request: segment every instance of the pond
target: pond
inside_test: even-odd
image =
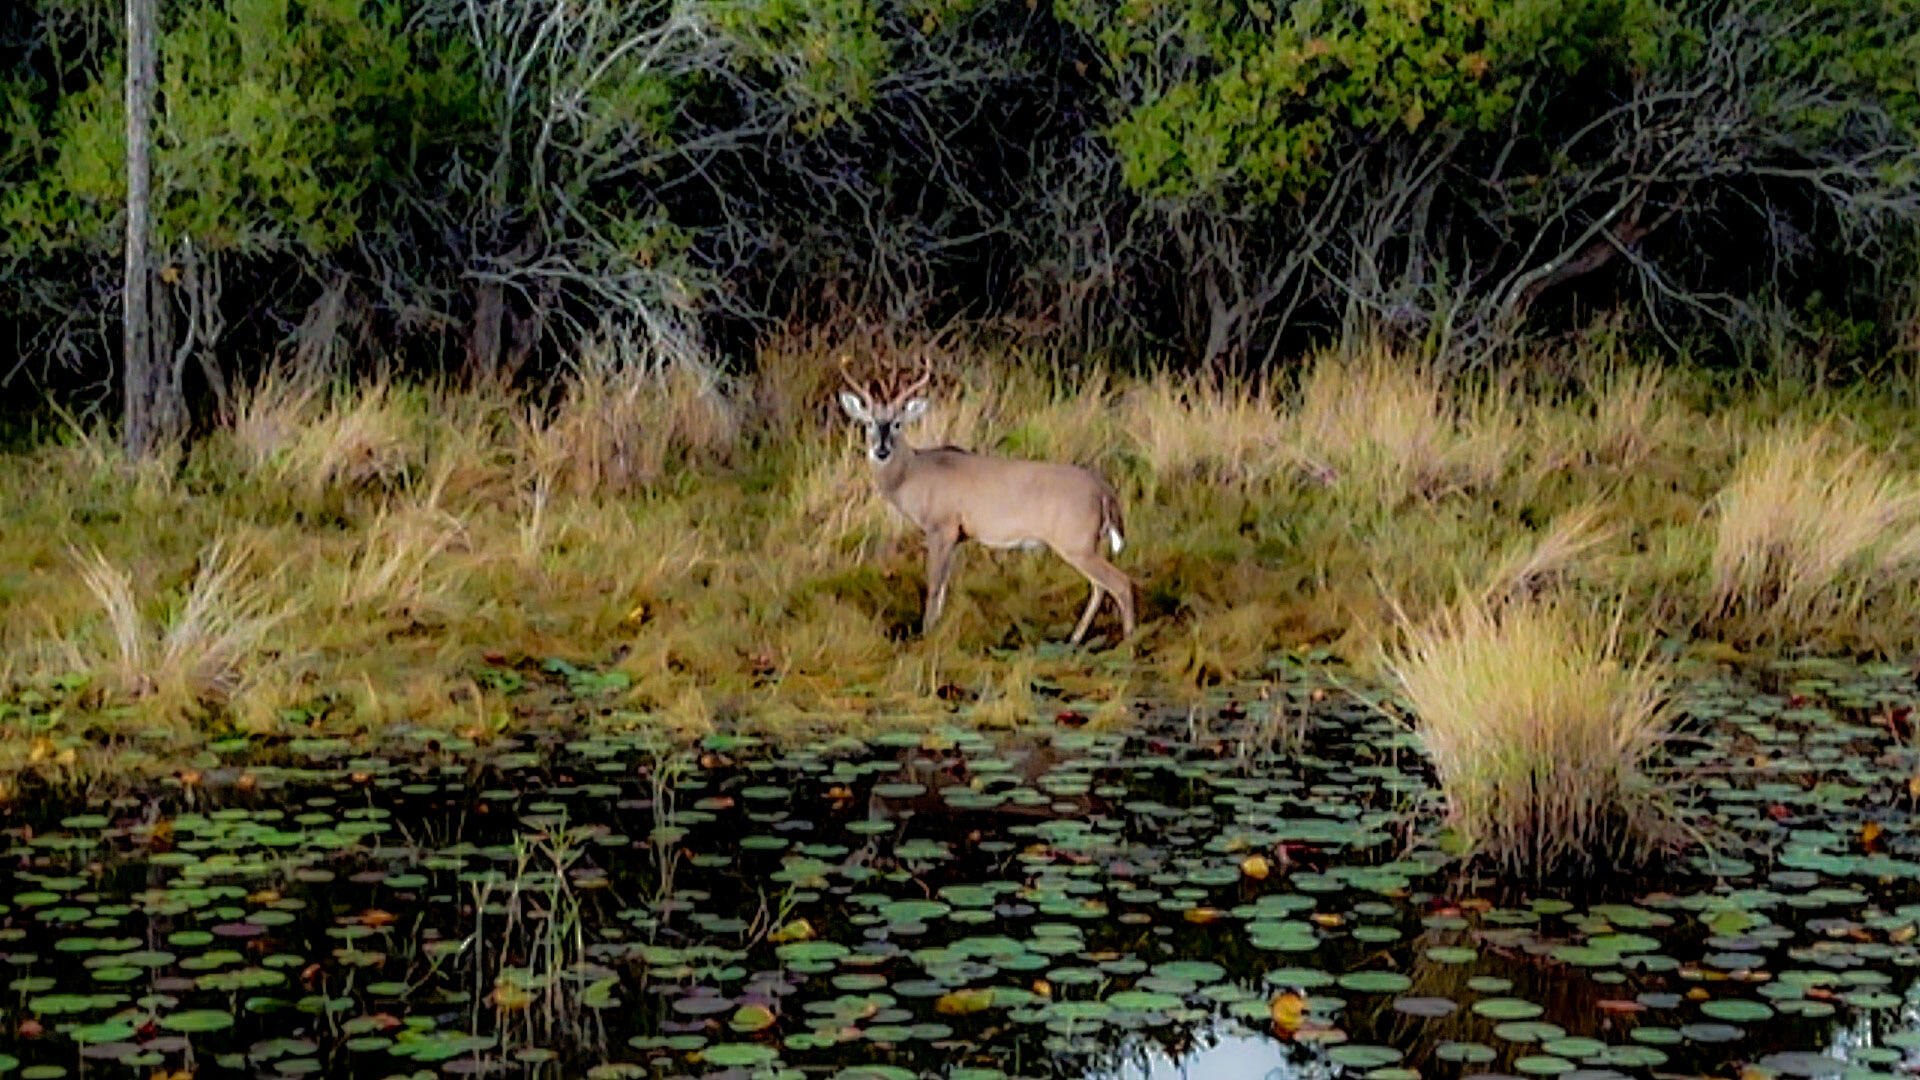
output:
[[[1129,731],[1092,730],[1069,710],[1016,732],[919,731],[791,745],[716,735],[691,748],[600,722],[469,748],[419,732],[376,747],[310,739],[237,756],[149,794],[78,808],[23,802],[10,810],[0,922],[0,1062],[6,1076],[653,1077],[993,1078],[1046,1077],[1893,1076],[1920,1070],[1920,848],[1912,813],[1920,784],[1905,727],[1917,687],[1906,667],[1807,663],[1692,681],[1679,692],[1682,724],[1666,764],[1711,844],[1657,880],[1521,889],[1464,873],[1436,845],[1439,802],[1410,733],[1364,700],[1301,686],[1196,710],[1142,710]]]

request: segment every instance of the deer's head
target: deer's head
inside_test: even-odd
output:
[[[898,386],[888,390],[855,381],[847,369],[848,358],[843,357],[839,368],[848,388],[839,393],[839,400],[847,415],[866,428],[869,458],[876,464],[885,464],[897,453],[899,446],[898,434],[901,428],[921,418],[927,412],[928,402],[919,393],[932,381],[931,359],[925,361],[918,379],[903,388]]]

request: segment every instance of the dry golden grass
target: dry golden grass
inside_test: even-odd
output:
[[[1594,414],[1591,450],[1599,462],[1625,472],[1638,469],[1681,437],[1677,414],[1670,406],[1675,394],[1671,379],[1663,370],[1650,365],[1606,370],[1594,390]]]
[[[371,485],[396,486],[419,464],[421,445],[415,421],[421,417],[421,402],[396,392],[384,381],[362,387],[334,388],[275,375],[269,377],[240,399],[229,436],[249,470],[268,484],[285,487],[311,500],[331,488],[355,489]]]
[[[427,611],[451,586],[433,572],[447,563],[446,555],[466,543],[467,529],[458,517],[427,505],[377,510],[362,540],[341,569],[334,605],[340,617],[390,616]]]
[[[269,374],[239,398],[227,434],[249,467],[256,470],[266,469],[304,437],[304,432],[317,416],[324,387],[315,380],[296,380],[278,372]]]
[[[734,406],[722,394],[716,379],[685,364],[671,364],[663,370],[632,368],[590,359],[566,384],[559,405],[549,417],[530,413],[519,425],[517,452],[534,475],[577,494],[613,495],[636,491],[659,480],[671,464],[723,460],[737,443],[739,428]]]
[[[1510,600],[1530,598],[1562,582],[1579,564],[1615,537],[1617,530],[1603,523],[1605,509],[1598,502],[1579,505],[1565,512],[1537,536],[1527,537],[1492,567],[1480,596],[1482,603],[1497,605]]]
[[[1390,507],[1409,497],[1435,498],[1454,493],[1481,490],[1501,476],[1514,456],[1519,435],[1512,421],[1509,397],[1492,393],[1463,399],[1444,393],[1439,376],[1419,363],[1372,348],[1355,357],[1325,356],[1313,366],[1303,384],[1299,407],[1292,418],[1295,446],[1317,471],[1361,497],[1371,497]]]
[[[1141,477],[1145,483],[1201,483],[1259,487],[1289,483],[1295,475],[1313,467],[1296,444],[1283,403],[1271,387],[1263,383],[1226,383],[1216,380],[1183,379],[1164,372],[1127,389],[1119,398],[1117,424],[1141,460],[1150,464]],[[1329,479],[1323,471],[1314,473],[1319,479]]]
[[[1606,626],[1566,601],[1523,600],[1499,606],[1467,601],[1444,609],[1425,623],[1407,626],[1404,643],[1384,661],[1416,719],[1416,732],[1437,774],[1452,827],[1462,845],[1516,874],[1544,875],[1602,865],[1635,866],[1647,861],[1677,835],[1668,805],[1644,770],[1667,735],[1660,668],[1622,652],[1618,621]]]
[[[1860,446],[1849,446],[1825,430],[1785,428],[1767,434],[1743,456],[1731,479],[1714,500],[1713,606],[1710,615],[1717,624],[1759,637],[1831,624],[1859,617],[1870,602],[1914,584],[1915,531],[1920,531],[1920,484]]]
[[[996,722],[1038,705],[1043,684],[1090,710],[1122,710],[1132,696],[1198,697],[1219,683],[1258,676],[1276,652],[1311,645],[1366,660],[1400,637],[1399,610],[1417,623],[1468,596],[1496,606],[1570,596],[1624,596],[1630,636],[1704,628],[1737,644],[1892,651],[1920,644],[1911,476],[1904,405],[1894,398],[1755,388],[1731,406],[1690,379],[1605,363],[1548,395],[1494,379],[1460,386],[1382,350],[1312,358],[1298,386],[1197,380],[1162,372],[1131,377],[931,342],[811,338],[771,347],[752,376],[730,384],[686,365],[651,368],[590,356],[542,408],[477,389],[264,383],[242,401],[232,425],[174,459],[127,468],[108,439],[78,430],[11,461],[0,480],[0,745],[27,729],[2,707],[33,693],[81,750],[138,730],[363,731],[402,722],[489,734],[524,721],[492,671],[553,658],[625,677],[599,704],[634,722],[828,724],[957,716]],[[938,361],[932,414],[911,441],[1084,462],[1111,477],[1126,504],[1128,547],[1119,560],[1139,586],[1143,628],[1124,648],[1059,649],[1086,596],[1084,580],[1051,556],[963,549],[945,624],[921,638],[922,542],[874,495],[857,435],[833,403],[838,355],[881,364],[928,348]],[[1808,431],[1839,416],[1849,425],[1821,454],[1766,438],[1776,427]]]
[[[276,607],[270,582],[249,576],[248,556],[217,537],[200,556],[197,568],[180,597],[162,615],[150,616],[144,609],[131,573],[95,552],[73,552],[79,582],[98,604],[102,622],[91,635],[91,648],[81,647],[87,669],[103,678],[109,691],[124,700],[155,699],[162,709],[174,712],[225,701],[247,682],[253,660],[272,631],[294,613],[290,606]]]

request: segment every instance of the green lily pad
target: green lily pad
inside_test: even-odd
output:
[[[702,1057],[710,1064],[725,1067],[747,1067],[761,1065],[778,1059],[779,1054],[768,1046],[750,1043],[731,1043],[709,1046],[700,1051]]]
[[[230,1013],[214,1010],[193,1010],[160,1016],[159,1026],[168,1030],[186,1033],[195,1033],[219,1031],[232,1026],[235,1020]]]
[[[1521,999],[1513,998],[1493,998],[1475,1002],[1471,1008],[1475,1014],[1494,1020],[1528,1020],[1541,1016],[1544,1010],[1541,1006]]]

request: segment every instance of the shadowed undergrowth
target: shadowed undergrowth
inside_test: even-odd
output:
[[[1077,654],[1058,647],[1084,602],[1084,581],[1053,557],[964,548],[945,622],[920,640],[921,542],[872,494],[855,433],[836,418],[830,349],[800,340],[771,348],[755,376],[730,385],[693,370],[640,371],[590,355],[550,409],[497,393],[382,384],[352,389],[268,381],[237,407],[235,422],[168,462],[128,469],[103,435],[83,432],[11,458],[0,480],[0,771],[156,767],[168,738],[362,731],[413,723],[480,738],[529,720],[502,689],[515,664],[559,661],[593,673],[605,714],[693,731],[736,719],[767,728],[945,716],[996,724],[1062,701],[1097,718],[1120,715],[1143,693],[1175,698],[1262,673],[1278,652],[1317,648],[1358,660],[1400,640],[1398,611],[1418,626],[1462,598],[1621,603],[1627,648],[1667,639],[1701,643],[1716,657],[1751,648],[1892,653],[1920,644],[1920,562],[1911,539],[1920,505],[1900,393],[1726,388],[1596,355],[1538,367],[1566,373],[1551,387],[1498,379],[1453,384],[1387,353],[1321,358],[1286,385],[1060,368],[1038,358],[944,355],[932,413],[911,440],[1097,465],[1123,493],[1130,541],[1120,561],[1138,585],[1144,627],[1131,643]]]

